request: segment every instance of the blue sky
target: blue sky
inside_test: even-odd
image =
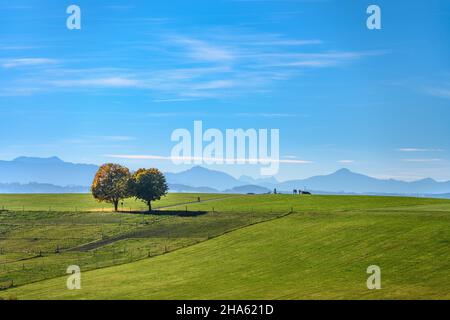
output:
[[[178,128],[192,129],[194,120],[202,120],[205,128],[280,128],[280,158],[305,160],[309,163],[283,164],[277,177],[281,180],[328,173],[342,167],[377,177],[411,180],[429,177],[450,181],[450,2],[443,0],[412,1],[264,0],[166,1],[0,1],[0,159],[8,160],[20,156],[58,156],[67,161],[93,163],[116,161],[134,168],[156,166],[166,171],[180,171],[190,166],[175,166],[170,161],[154,160],[116,159],[108,155],[149,155],[168,156],[174,144],[170,139],[171,132]],[[382,30],[368,30],[366,8],[371,4],[378,4],[382,11]],[[82,30],[68,30],[66,9],[71,3],[80,6],[82,14]],[[237,176],[244,174],[258,176],[259,166],[210,166]]]

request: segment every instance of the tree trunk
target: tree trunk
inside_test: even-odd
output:
[[[114,200],[113,202],[114,204],[115,212],[119,211],[118,210],[118,203],[119,201],[118,200]]]
[[[149,212],[153,211],[152,210],[151,201],[148,201]]]

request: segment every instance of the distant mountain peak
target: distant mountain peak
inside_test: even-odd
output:
[[[436,183],[437,181],[431,178],[425,178],[423,179],[417,180],[414,182],[419,183]]]
[[[346,168],[343,168],[338,170],[334,173],[337,174],[350,174],[354,173],[350,170]]]
[[[29,157],[21,156],[22,157],[18,157],[13,160],[15,162],[25,163],[36,164],[48,164],[63,163],[63,161],[59,158],[55,156],[46,158],[33,157]]]
[[[198,166],[193,166],[193,167],[187,170],[188,171],[192,171],[203,172],[212,171],[208,169],[201,166],[196,165]]]
[[[99,166],[86,164],[78,164],[69,162],[65,162],[56,156],[44,158],[23,156],[20,156],[11,161],[0,161],[0,183],[18,183],[27,184],[33,182],[44,184],[50,184],[58,186],[67,186],[71,185],[82,186],[86,186],[90,185],[95,174]],[[47,189],[42,188],[43,192]]]
[[[193,166],[193,167],[185,171],[180,172],[180,173],[193,174],[212,175],[217,175],[226,176],[231,178],[233,179],[235,179],[225,172],[217,170],[210,169],[200,166],[196,165],[198,166]]]
[[[166,173],[166,178],[169,184],[178,184],[190,186],[195,187],[202,187],[207,186],[221,191],[230,188],[234,187],[241,184],[237,179],[223,171],[212,170],[204,167],[199,166],[195,166],[185,171],[183,171],[176,173]]]

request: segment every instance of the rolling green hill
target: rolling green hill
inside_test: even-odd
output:
[[[256,216],[273,212],[284,212],[292,206],[293,212],[284,216],[258,223],[246,225],[204,241],[172,252],[131,263],[89,271],[82,273],[82,290],[69,291],[66,287],[66,277],[59,277],[26,285],[0,292],[0,296],[22,299],[329,299],[450,299],[450,202],[446,200],[388,197],[360,197],[271,195],[267,196],[246,196],[190,205],[189,210],[212,210],[212,204],[216,216],[237,213],[242,216]],[[366,286],[366,268],[371,265],[377,265],[381,268],[382,290],[368,290]],[[185,223],[193,223],[199,216]]]
[[[0,194],[0,209],[6,209],[10,211],[47,211],[62,212],[69,211],[73,212],[78,211],[102,211],[104,212],[113,211],[113,205],[103,202],[101,203],[96,201],[91,194],[30,194],[26,195],[22,194]],[[227,197],[231,195],[219,194],[204,194],[182,193],[170,193],[159,201],[155,201],[153,205],[155,209],[160,207],[169,206],[182,203],[196,202],[199,196],[201,200],[208,200]],[[146,211],[148,207],[141,201],[137,201],[133,198],[123,200],[123,206],[119,205],[119,210],[128,211]]]

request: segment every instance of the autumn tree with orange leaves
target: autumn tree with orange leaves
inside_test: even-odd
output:
[[[91,191],[95,199],[100,202],[114,203],[114,210],[118,212],[118,207],[119,201],[128,197],[132,196],[131,180],[131,176],[128,168],[122,166],[117,164],[108,163],[101,166],[97,172],[91,187]]]

